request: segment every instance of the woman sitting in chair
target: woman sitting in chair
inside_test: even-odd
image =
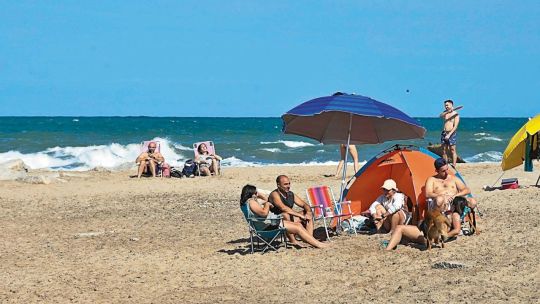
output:
[[[195,161],[199,164],[199,168],[201,175],[205,176],[216,175],[219,171],[219,162],[223,159],[218,155],[209,153],[207,145],[205,143],[201,143],[197,148],[198,155]]]
[[[326,248],[328,245],[317,240],[312,236],[308,232],[299,222],[281,221],[275,221],[282,218],[280,216],[275,214],[270,211],[272,205],[268,200],[267,196],[258,192],[255,186],[247,184],[243,187],[240,201],[241,205],[248,204],[249,209],[255,216],[267,219],[264,223],[268,226],[263,230],[270,230],[275,229],[279,222],[282,222],[286,231],[297,235],[304,241],[316,248]]]

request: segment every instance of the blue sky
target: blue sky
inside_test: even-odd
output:
[[[450,98],[465,106],[461,114],[467,117],[490,116],[532,116],[540,111],[540,76],[540,1],[155,1],[0,1],[0,115],[134,116],[278,116],[303,101],[341,91],[369,96],[397,107],[413,116],[429,117],[439,115],[444,100]]]

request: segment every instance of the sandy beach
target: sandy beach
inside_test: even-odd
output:
[[[331,249],[282,249],[262,255],[248,253],[248,230],[239,208],[240,187],[249,182],[263,189],[273,190],[278,173],[291,176],[292,190],[304,197],[306,186],[328,184],[338,193],[338,179],[322,176],[335,171],[334,167],[316,166],[245,168],[225,168],[222,176],[211,178],[179,179],[129,179],[135,171],[71,173],[62,177],[64,181],[45,185],[6,181],[0,182],[0,223],[2,231],[0,250],[0,303],[66,303],[234,303],[238,302],[289,303],[401,302],[536,303],[540,302],[540,240],[540,188],[531,187],[515,190],[482,191],[482,185],[491,185],[502,173],[498,164],[460,164],[458,168],[479,201],[483,215],[479,225],[481,234],[470,237],[460,237],[446,246],[428,251],[402,244],[391,253],[380,251],[378,242],[389,235],[342,236],[333,239]],[[526,173],[519,167],[506,173],[504,177],[518,177],[522,186],[535,184],[540,168],[537,163],[534,173]],[[453,269],[437,269],[432,266],[440,262],[460,263],[464,267]]]

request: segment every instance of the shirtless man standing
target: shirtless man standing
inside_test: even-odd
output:
[[[444,103],[445,110],[438,116],[443,119],[443,130],[441,134],[441,144],[443,148],[443,158],[448,161],[447,156],[448,152],[452,152],[452,163],[455,168],[457,160],[456,141],[456,134],[460,119],[459,115],[453,107],[453,100],[446,100]]]
[[[148,145],[148,150],[142,153],[137,157],[136,161],[139,165],[137,177],[140,179],[143,173],[146,173],[149,169],[153,177],[156,177],[157,165],[164,162],[164,157],[160,153],[155,151],[157,146],[156,142],[150,142]]]
[[[293,193],[290,189],[290,181],[288,177],[284,175],[279,175],[276,179],[277,189],[271,192],[268,199],[270,203],[274,206],[271,210],[274,214],[284,214],[284,220],[295,222],[301,222],[310,235],[313,235],[313,231],[314,227],[312,219],[312,212],[310,206],[298,196]],[[296,244],[296,241],[293,235],[289,234],[287,235],[292,244]],[[303,209],[302,213],[293,210],[294,204]]]

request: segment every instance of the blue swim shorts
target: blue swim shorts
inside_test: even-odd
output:
[[[453,133],[452,134],[448,140],[445,138],[447,134],[447,132],[446,131],[442,131],[441,136],[441,144],[444,145],[449,145],[451,146],[456,145],[457,139],[457,131]]]

